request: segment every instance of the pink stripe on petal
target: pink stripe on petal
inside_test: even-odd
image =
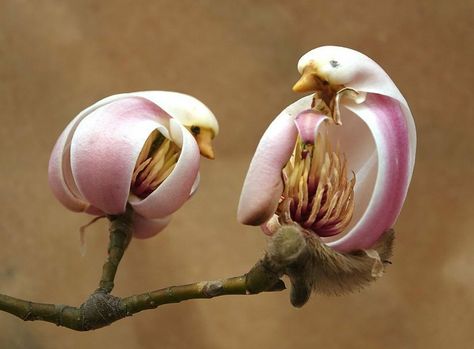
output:
[[[368,207],[352,229],[340,239],[328,243],[328,245],[341,252],[345,252],[360,249],[370,248],[378,239],[385,230],[391,228],[399,214],[407,193],[409,181],[413,168],[411,161],[414,156],[414,148],[410,146],[409,129],[410,125],[407,121],[399,102],[389,97],[369,93],[365,102],[358,105],[353,104],[346,106],[365,121],[371,131],[376,144],[378,164],[375,186]]]
[[[140,98],[122,98],[96,109],[86,116],[78,126],[71,141],[71,165],[73,176],[82,195],[94,206],[109,214],[119,214],[124,212],[129,194],[132,174],[139,154],[146,140],[151,132],[157,129],[167,137],[167,129],[158,122],[167,115],[159,107],[147,100]]]
[[[295,115],[285,110],[271,123],[260,140],[246,176],[240,198],[237,215],[239,223],[251,225],[261,225],[271,218],[277,207],[283,188],[283,184],[281,175],[281,171],[289,159],[293,150],[297,136],[297,129],[294,121]]]
[[[150,238],[154,236],[160,232],[168,225],[171,220],[171,216],[166,217],[157,219],[148,219],[141,216],[135,212],[133,216],[133,237],[140,239],[145,239]]]
[[[148,196],[142,200],[135,197],[130,199],[130,202],[135,211],[144,217],[149,218],[159,218],[167,216],[174,212],[184,204],[189,198],[199,170],[200,155],[198,146],[192,135],[183,126],[173,119],[171,119],[170,124],[172,139],[176,144],[182,148],[180,155],[175,167],[168,177]]]

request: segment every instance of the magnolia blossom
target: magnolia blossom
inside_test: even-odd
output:
[[[297,223],[307,231],[318,235],[328,245],[341,253],[371,248],[384,231],[392,227],[399,214],[406,196],[415,161],[416,136],[414,122],[407,103],[393,82],[380,66],[368,57],[348,48],[326,46],[309,51],[299,60],[298,69],[302,76],[294,87],[295,91],[312,91],[316,94],[304,97],[283,110],[270,125],[261,139],[251,163],[243,186],[238,211],[238,219],[242,224],[261,225],[266,233],[271,234],[282,224]]]
[[[196,190],[199,182],[200,151],[204,156],[213,157],[210,141],[218,132],[217,122],[211,111],[203,104],[193,97],[173,92],[150,91],[116,95],[104,99],[87,108],[76,116],[61,134],[52,152],[49,164],[49,183],[56,198],[69,210],[99,215],[115,215],[124,213],[128,203],[133,207],[134,236],[141,238],[151,237],[163,229],[170,222],[170,215],[183,205]]]

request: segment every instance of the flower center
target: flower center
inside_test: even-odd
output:
[[[314,143],[303,143],[299,138],[291,158],[282,171],[284,190],[277,211],[282,223],[296,222],[304,228],[312,231],[321,236],[332,236],[340,233],[349,225],[354,209],[354,195],[355,173],[350,181],[346,178],[346,158],[339,150],[333,151],[327,135],[318,133]]]
[[[140,153],[133,173],[131,185],[131,192],[138,197],[143,198],[147,196],[157,188],[168,176],[174,168],[179,157],[181,149],[168,139],[163,136],[159,131],[155,130],[150,135],[146,141]]]

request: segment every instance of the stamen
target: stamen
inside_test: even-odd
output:
[[[132,176],[131,191],[134,194],[142,198],[146,197],[162,183],[169,175],[173,170],[176,164],[180,154],[180,149],[173,143],[156,130],[150,134],[139,156]]]
[[[318,133],[315,138],[314,144],[304,144],[299,138],[292,156],[282,171],[284,188],[277,212],[280,218],[280,223],[286,223],[283,221],[293,221],[298,223],[303,227],[314,232],[320,236],[329,236],[341,233],[349,225],[354,209],[354,197],[355,174],[351,180],[347,180],[347,163],[345,155],[341,153],[339,144],[336,145],[336,150],[332,151],[332,146],[326,134]]]

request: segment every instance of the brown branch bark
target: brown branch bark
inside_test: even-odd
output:
[[[320,293],[335,293],[354,290],[374,281],[382,275],[391,253],[393,241],[393,230],[388,230],[370,250],[363,250],[345,254],[336,252],[329,248],[318,238],[308,234],[298,226],[294,225],[283,226],[271,237],[266,254],[248,273],[241,276],[169,287],[163,289],[123,298],[111,295],[118,266],[131,237],[132,215],[131,208],[125,214],[108,218],[111,222],[108,258],[104,265],[99,287],[85,302],[78,307],[65,305],[36,303],[0,294],[0,311],[5,311],[26,321],[41,320],[79,331],[86,331],[101,328],[123,318],[148,309],[154,309],[162,305],[193,299],[205,299],[228,295],[249,295],[264,292],[285,290],[285,285],[280,277],[285,274],[289,276],[292,286],[290,300],[294,306],[299,307],[306,303],[312,291]]]
[[[80,307],[74,307],[65,305],[36,303],[0,294],[0,309],[27,321],[41,320],[79,331],[87,331],[103,327],[123,318],[148,309],[154,309],[161,305],[179,302],[192,299],[205,299],[228,295],[248,295],[263,292],[280,291],[285,289],[284,283],[279,279],[278,274],[268,270],[268,266],[262,266],[261,260],[250,272],[242,276],[212,281],[204,281],[186,285],[174,286],[138,295],[123,298],[119,298],[101,291],[93,293]]]
[[[108,253],[108,257],[103,266],[102,275],[99,283],[99,287],[96,292],[110,293],[114,286],[114,281],[117,270],[124,253],[130,242],[132,235],[132,219],[133,211],[131,207],[127,206],[126,212],[122,215],[118,216],[109,216],[110,223],[111,221],[109,232],[110,231]]]
[[[228,295],[243,295],[254,294],[266,291],[280,291],[286,288],[284,284],[280,279],[281,271],[264,258],[260,261],[246,275],[211,281],[203,281],[186,285],[174,286],[138,295],[122,298],[117,297],[110,294],[114,286],[114,281],[118,266],[129,243],[132,235],[132,209],[128,207],[126,212],[119,216],[109,216],[110,224],[110,239],[107,259],[103,266],[102,274],[98,289],[88,297],[86,301],[78,307],[66,305],[38,303],[15,298],[7,295],[0,294],[0,310],[16,316],[25,321],[45,321],[77,331],[86,331],[101,328],[123,318],[148,309],[153,309],[164,304],[175,303],[192,299],[200,299]]]

